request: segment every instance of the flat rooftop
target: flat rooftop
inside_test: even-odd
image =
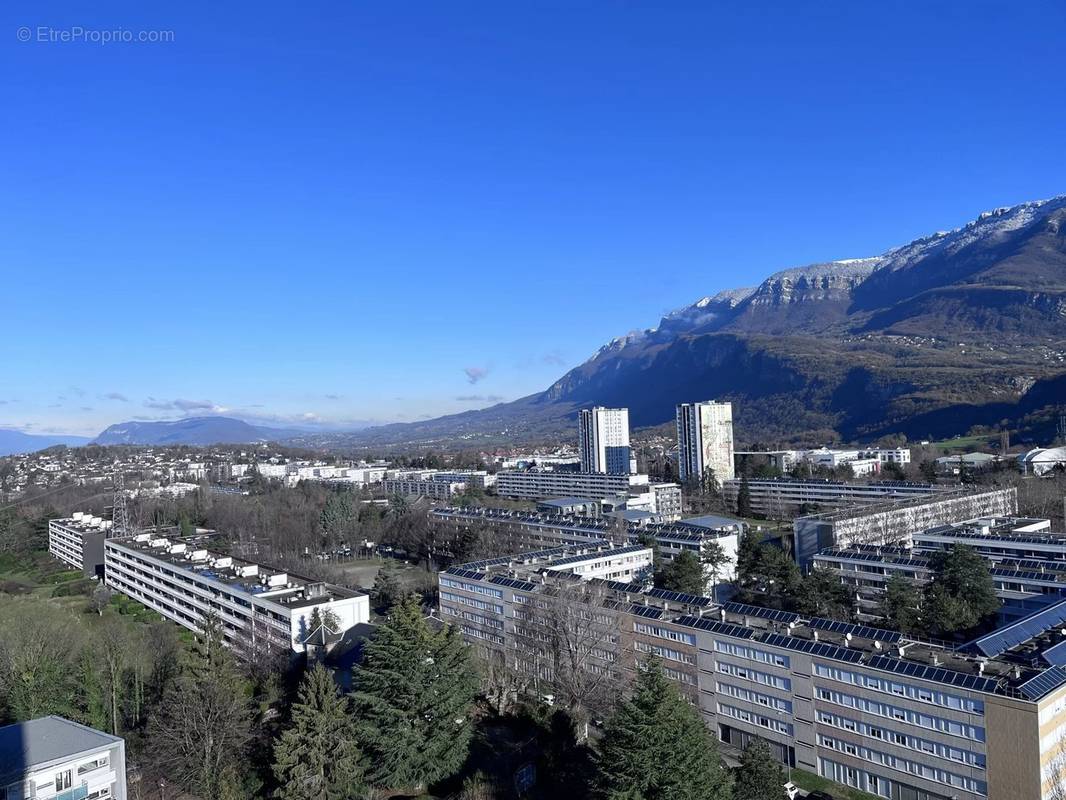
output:
[[[207,549],[212,540],[209,535],[196,535],[175,538],[159,537],[154,534],[140,534],[136,536],[108,540],[112,544],[153,557],[179,568],[228,586],[234,590],[285,606],[297,608],[365,595],[367,593],[346,588]]]
[[[579,534],[607,537],[616,528],[617,520],[612,518],[571,517],[550,513],[476,507],[469,508],[448,507],[431,510],[431,517],[461,520],[483,519],[488,521],[507,522],[566,530]],[[668,523],[648,524],[641,527],[633,527],[628,534],[632,540],[649,533],[659,537],[690,541],[697,541],[735,534],[726,524],[721,527],[709,527],[698,518]],[[721,518],[732,525],[741,524],[735,520]]]
[[[0,727],[0,786],[18,780],[28,771],[34,768],[65,760],[120,743],[122,739],[57,716],[48,716],[33,720]]]
[[[1066,684],[1066,666],[1058,666],[1057,660],[1066,661],[1066,644],[1066,599],[1058,600],[971,642],[955,645],[926,640],[865,625],[730,602],[718,605],[709,597],[671,592],[638,584],[592,579],[583,583],[601,590],[604,605],[641,616],[816,655],[823,658],[845,662],[979,692],[1036,700]],[[592,552],[604,557],[631,550],[602,542],[562,547],[473,562],[448,568],[443,574],[490,583],[522,591],[552,593],[563,583],[578,581],[579,577],[555,570]]]

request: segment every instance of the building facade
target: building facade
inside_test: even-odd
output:
[[[539,470],[523,471],[504,471],[497,474],[496,491],[499,496],[527,500],[541,500],[557,497],[575,497],[600,500],[627,495],[631,486],[647,486],[649,478],[645,475],[613,474],[598,472],[574,472]]]
[[[753,479],[748,480],[749,492],[752,512],[775,518],[788,518],[817,512],[848,508],[853,506],[927,496],[942,491],[951,491],[959,487],[899,481],[881,481],[862,483],[838,480],[782,478]],[[723,494],[729,503],[735,504],[742,480],[734,479],[723,483]]]
[[[713,469],[716,480],[721,483],[734,478],[734,451],[731,402],[708,401],[679,404],[676,409],[676,425],[678,445],[678,468],[680,481],[700,480],[708,468]]]
[[[796,558],[802,566],[808,564],[818,551],[833,547],[847,547],[855,544],[870,545],[900,544],[910,547],[913,534],[941,525],[946,525],[982,517],[1012,517],[1017,514],[1017,489],[1012,487],[1004,489],[957,488],[953,490],[900,498],[895,501],[861,506],[834,512],[798,518],[793,523]]]
[[[687,524],[683,521],[663,524],[649,523],[645,524],[629,523],[607,518],[567,517],[552,513],[538,513],[474,507],[464,508],[451,507],[433,509],[429,516],[430,524],[436,528],[442,541],[458,540],[472,529],[488,530],[497,551],[517,552],[565,547],[597,547],[608,541],[627,545],[651,538],[655,540],[661,559],[667,563],[682,552],[689,551],[703,559],[712,547],[719,547],[725,560],[715,568],[705,564],[706,591],[710,593],[735,579],[738,548],[744,525],[723,518],[720,525]]]
[[[651,590],[623,582],[586,579],[551,566],[565,560],[564,550],[524,554],[452,568],[439,575],[441,617],[459,628],[480,656],[528,677],[533,692],[549,696],[559,684],[572,685],[572,670],[580,669],[616,688],[648,656],[661,658],[665,671],[727,747],[741,749],[758,736],[782,762],[888,800],[1005,800],[1026,798],[1053,800],[1063,788],[1061,770],[1056,769],[1066,724],[1066,670],[1055,664],[1066,600],[984,639],[953,649],[906,638],[892,631],[731,603],[716,605],[710,599]],[[585,655],[578,667],[561,655],[579,642]]]
[[[48,527],[48,548],[51,555],[88,576],[102,577],[104,558],[104,542],[111,532],[111,522],[82,512],[75,512],[71,517],[50,520]]]
[[[203,536],[172,540],[145,533],[126,538],[110,539],[105,542],[105,584],[194,632],[201,632],[208,615],[217,618],[227,645],[248,657],[270,652],[303,652],[299,641],[313,628],[313,617],[332,613],[339,633],[369,620],[369,597],[365,594],[206,550]]]
[[[613,408],[596,407],[581,410],[579,414],[579,452],[582,472],[592,473],[627,474],[631,473],[631,455],[629,433],[629,417],[627,408]]]
[[[465,491],[467,487],[466,482],[455,482],[444,480],[439,480],[433,477],[423,478],[412,476],[386,479],[382,482],[382,487],[385,494],[389,496],[418,497],[426,497],[439,500],[446,500]]]
[[[57,716],[50,716],[0,727],[0,799],[9,800],[127,800],[125,747],[122,739]]]

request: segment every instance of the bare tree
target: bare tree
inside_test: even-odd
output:
[[[516,626],[518,657],[525,660],[538,684],[542,681],[550,687],[555,701],[565,703],[581,739],[588,738],[589,713],[606,714],[620,694],[620,683],[629,671],[622,662],[626,649],[621,646],[620,614],[608,596],[606,588],[596,583],[582,581],[575,576],[558,576],[543,592],[535,595],[527,605],[521,625]]]

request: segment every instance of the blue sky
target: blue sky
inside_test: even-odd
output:
[[[1061,62],[1066,6],[1060,3],[630,3],[423,2],[245,3],[60,3],[15,1],[0,10],[3,123],[0,127],[0,302],[5,334],[0,343],[0,427],[89,434],[122,419],[222,412],[281,421],[414,420],[539,391],[615,335],[655,324],[663,312],[721,289],[756,283],[776,269],[822,260],[870,255],[937,229],[955,227],[987,208],[1066,193],[1066,101]],[[78,30],[171,31],[169,42],[103,44]]]

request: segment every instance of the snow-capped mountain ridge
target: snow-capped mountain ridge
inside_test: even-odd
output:
[[[847,303],[857,289],[876,273],[912,269],[934,256],[948,258],[973,245],[995,243],[1049,216],[1052,212],[1066,208],[1066,195],[983,211],[976,218],[957,228],[920,237],[876,256],[842,259],[788,268],[773,273],[757,287],[722,290],[665,314],[656,327],[632,331],[609,342],[594,354],[593,359],[619,352],[627,347],[652,342],[668,342],[689,331],[723,328],[743,317],[745,327],[751,327],[760,313],[796,304],[819,302]]]

